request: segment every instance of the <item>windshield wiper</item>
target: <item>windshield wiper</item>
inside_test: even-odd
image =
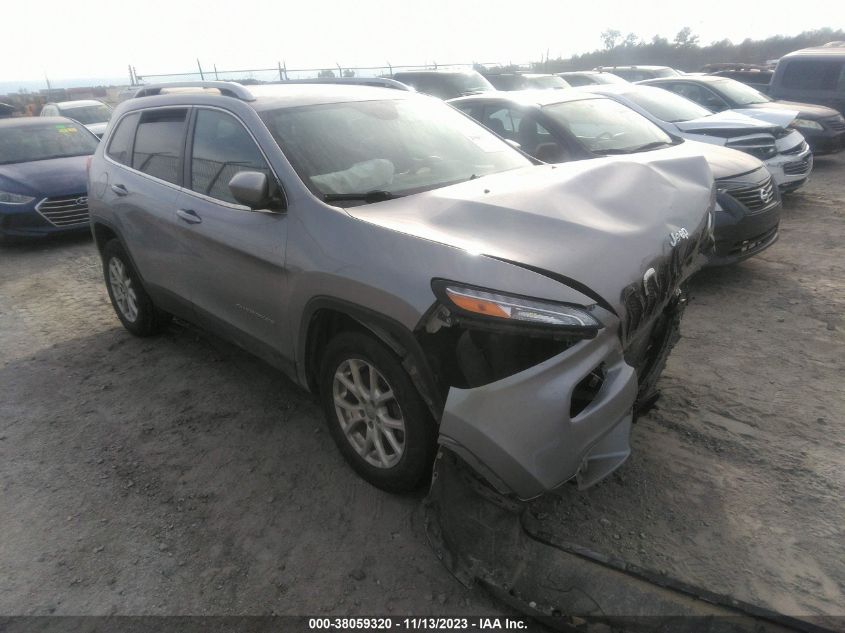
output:
[[[323,200],[327,202],[338,201],[363,201],[367,203],[373,203],[392,199],[400,196],[384,190],[375,190],[365,193],[327,193],[323,195]]]

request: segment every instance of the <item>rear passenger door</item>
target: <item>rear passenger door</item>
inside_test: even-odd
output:
[[[106,182],[101,183],[103,202],[114,211],[114,219],[147,290],[159,307],[180,313],[188,303],[187,292],[189,285],[181,275],[182,247],[177,237],[175,208],[182,180],[182,168],[189,109],[185,107],[167,107],[129,113],[118,122],[105,153],[109,166]]]
[[[271,181],[278,182],[258,144],[240,119],[226,111],[214,108],[196,107],[192,117],[184,173],[185,188],[177,203],[178,233],[185,246],[185,256],[181,267],[191,284],[191,298],[197,318],[206,327],[218,331],[250,351],[273,362],[281,347],[286,317],[284,301],[285,279],[284,268],[287,231],[287,215],[281,210],[252,210],[236,202],[228,187],[230,179],[240,171],[257,171],[267,174]]]

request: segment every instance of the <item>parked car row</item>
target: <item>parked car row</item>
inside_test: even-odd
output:
[[[735,113],[715,114],[667,90],[625,83],[540,91],[497,91],[478,73],[431,71],[396,75],[386,87],[308,83],[248,86],[224,81],[147,86],[115,109],[101,142],[80,123],[63,117],[0,121],[0,226],[5,237],[84,229],[93,231],[113,309],[126,329],[137,336],[155,335],[175,315],[213,331],[275,365],[321,401],[336,446],[361,477],[389,491],[409,490],[427,480],[438,443],[459,455],[496,489],[529,499],[574,479],[584,488],[604,478],[627,460],[632,420],[657,399],[656,383],[679,333],[686,281],[702,266],[732,263],[759,253],[777,240],[781,190],[806,179],[813,157],[798,131]],[[783,165],[807,159],[805,171],[790,173]],[[448,104],[419,92],[454,98]]]

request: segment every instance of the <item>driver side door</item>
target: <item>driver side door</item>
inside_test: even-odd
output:
[[[197,321],[278,367],[285,341],[287,316],[284,298],[286,285],[285,260],[288,220],[284,211],[252,210],[236,201],[228,186],[231,177],[242,171],[262,172],[272,179],[276,178],[257,142],[242,121],[229,112],[215,108],[195,107],[191,119],[185,160],[184,187],[176,205],[177,224],[185,246],[183,268],[191,283],[190,296]]]

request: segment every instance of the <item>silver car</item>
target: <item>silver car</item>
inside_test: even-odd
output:
[[[82,124],[97,137],[101,138],[106,129],[112,113],[112,108],[101,101],[95,100],[77,100],[45,104],[42,109],[41,116],[62,116],[70,118]]]
[[[786,127],[795,119],[797,112],[786,110],[771,110],[765,113],[768,122],[731,110],[726,110],[715,114],[695,102],[667,90],[646,85],[593,85],[580,87],[575,90],[593,92],[613,99],[645,116],[668,133],[691,140],[720,145],[749,153],[763,162],[782,192],[794,191],[807,182],[813,167],[813,154],[800,132]]]
[[[106,286],[119,319],[130,332],[143,337],[158,332],[173,314],[219,333],[271,363],[319,398],[336,444],[354,469],[374,485],[393,491],[408,490],[426,482],[438,443],[459,455],[496,487],[522,498],[535,497],[575,477],[582,486],[591,485],[617,468],[629,454],[629,430],[636,409],[654,398],[655,381],[675,340],[683,303],[682,284],[700,265],[712,241],[713,179],[705,160],[660,152],[556,166],[539,164],[445,103],[413,92],[344,85],[242,85],[212,82],[197,85],[149,87],[119,106],[90,166],[89,199],[93,233],[102,256]]]

